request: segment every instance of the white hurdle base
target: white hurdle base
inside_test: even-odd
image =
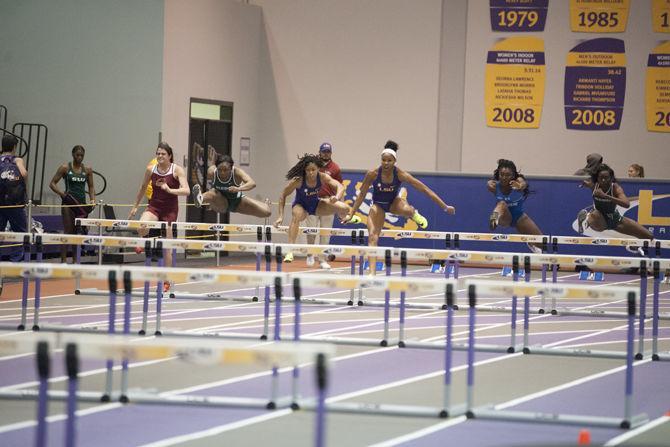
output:
[[[630,421],[620,418],[548,413],[506,410],[496,410],[489,406],[476,408],[467,412],[467,418],[473,419],[498,420],[516,422],[525,422],[548,423],[566,425],[588,426],[599,427],[628,429],[637,427],[649,421],[647,414],[640,414],[632,417]]]
[[[226,296],[219,293],[207,293],[199,294],[182,292],[180,293],[174,293],[170,291],[163,294],[163,299],[176,299],[191,300],[214,301],[248,302],[253,302],[258,301],[258,297],[230,296]],[[93,288],[75,290],[75,294],[80,295],[80,294],[96,296],[109,296],[109,291]],[[130,296],[137,298],[144,298],[144,291],[133,291]],[[155,292],[155,286],[151,286],[154,290],[148,293],[148,297],[152,299],[157,299],[157,293]],[[121,296],[126,293],[122,290],[117,290],[117,295]]]
[[[249,409],[270,409],[289,408],[291,403],[289,398],[284,397],[275,402],[266,399],[258,398],[250,398],[228,397],[192,395],[161,395],[143,392],[127,393],[128,403],[135,404],[144,404],[190,406],[230,408]]]
[[[589,311],[580,311],[558,310],[551,310],[552,315],[563,316],[577,316],[598,317],[611,318],[626,319],[628,314],[621,312],[608,312],[594,309]],[[659,320],[664,321],[670,321],[670,314],[665,313],[659,314]],[[652,312],[647,312],[647,319]]]
[[[616,359],[626,359],[627,355],[625,351],[606,351],[583,349],[545,348],[541,346],[530,346],[523,349],[523,354],[537,354],[555,356],[584,357],[593,358]]]
[[[31,390],[12,390],[0,391],[0,399],[9,400],[38,400],[39,396],[39,392],[36,388]],[[77,400],[83,402],[93,402],[98,403],[102,402],[103,392],[97,392],[77,391]],[[68,391],[50,390],[47,393],[49,400],[64,401],[68,400]]]
[[[466,408],[465,404],[457,405],[447,409],[436,407],[405,405],[364,403],[358,402],[326,402],[325,407],[326,412],[331,413],[360,414],[391,416],[417,417],[424,418],[446,418],[464,415]],[[316,405],[313,399],[298,402],[298,408],[312,411],[316,410]]]

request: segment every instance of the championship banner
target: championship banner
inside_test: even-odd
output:
[[[670,42],[666,42],[654,48],[648,59],[646,81],[646,107],[647,127],[649,131],[663,132],[670,133]]]
[[[489,217],[496,204],[495,196],[487,190],[486,183],[491,175],[445,174],[417,174],[416,177],[438,194],[448,204],[456,207],[456,215],[448,215],[424,194],[403,182],[400,195],[429,220],[427,231],[454,231],[464,233],[489,233]],[[592,206],[592,193],[586,188],[579,188],[582,179],[575,177],[556,177],[527,175],[531,192],[524,204],[525,212],[534,220],[544,234],[575,237],[584,236],[595,238],[631,238],[627,235],[611,230],[598,232],[590,228],[581,236],[577,230],[577,216],[580,210]],[[651,231],[656,239],[670,240],[670,180],[634,179],[625,178],[625,164],[615,169],[620,184],[630,201],[630,208],[617,207],[617,212],[639,223]],[[459,246],[464,250],[489,251],[529,251],[524,243],[500,242],[496,239],[462,237]],[[383,237],[379,239],[379,246],[444,249],[445,239],[424,239]],[[342,174],[346,191],[346,201],[350,206],[356,200],[366,171],[343,170]],[[366,191],[364,201],[356,214],[363,220],[361,225],[342,224],[336,216],[331,225],[336,228],[345,228],[349,231],[360,228],[365,228],[372,203],[372,189]],[[417,225],[410,219],[386,213],[384,228],[405,232],[418,230]],[[623,246],[598,247],[598,255],[632,256]],[[564,251],[571,254],[593,254],[593,246],[579,243]],[[332,236],[329,243],[346,245],[351,244],[351,236]],[[515,228],[499,227],[496,232],[511,236],[517,233]],[[521,159],[517,165],[521,171],[528,174]],[[670,251],[664,248],[663,257],[670,258]],[[491,172],[496,168],[495,160],[492,159]]]
[[[570,8],[571,30],[575,32],[600,33],[621,33],[625,31],[630,7],[630,0],[570,0]]]
[[[490,14],[492,31],[527,32],[539,32],[544,31],[547,16],[548,0],[490,0]]]
[[[489,127],[512,128],[539,128],[544,96],[545,74],[545,64],[544,43],[542,39],[527,37],[505,39],[496,44],[488,53],[487,58],[485,85],[485,104],[486,122]]]
[[[626,66],[625,48],[623,40],[610,38],[600,38],[586,41],[576,46],[568,53],[565,73],[564,96],[566,125],[567,129],[586,130],[619,130],[623,112],[626,82]]]
[[[652,23],[653,31],[659,33],[670,33],[670,0],[652,0]]]

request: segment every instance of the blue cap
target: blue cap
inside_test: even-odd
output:
[[[323,142],[319,148],[319,152],[332,152],[332,146],[330,143],[326,142]]]

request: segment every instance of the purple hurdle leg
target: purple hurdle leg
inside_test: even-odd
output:
[[[37,277],[35,279],[35,291],[34,310],[34,314],[32,330],[35,331],[40,331],[39,322],[41,302],[41,278]],[[38,234],[35,238],[36,258],[36,262],[41,262],[43,258],[43,253],[42,238]]]
[[[316,367],[317,385],[318,391],[317,402],[316,421],[315,438],[316,436],[315,445],[318,447],[323,447],[325,444],[325,405],[327,386],[327,372],[325,356],[321,353],[317,355]]]
[[[27,321],[27,310],[28,300],[29,282],[30,280],[28,276],[24,276],[22,283],[22,290],[21,313],[21,319],[20,323],[17,328],[17,330],[25,330],[26,325]],[[25,235],[23,241],[24,257],[23,261],[26,263],[30,262],[31,252],[30,235]]]
[[[404,290],[400,292],[399,325],[399,340],[398,347],[405,347],[404,337],[405,321],[405,307],[406,293]],[[401,251],[401,274],[402,278],[407,276],[407,255],[405,251]]]
[[[446,315],[446,329],[445,352],[445,370],[444,385],[443,410],[440,414],[440,417],[448,417],[450,409],[451,381],[451,376],[452,354],[453,349],[452,345],[453,327],[453,313],[454,301],[453,284],[447,284],[445,294],[447,310]]]
[[[149,302],[150,284],[149,280],[144,282],[143,299],[143,305],[142,326],[138,334],[141,335],[145,335],[147,330],[148,322]],[[150,267],[152,262],[150,252],[151,254],[151,241],[147,240],[145,243],[145,252],[146,256],[144,265],[147,267]]]
[[[161,279],[157,284],[157,290],[156,313],[156,327],[154,335],[158,336],[162,335],[161,325],[162,321],[162,310],[163,288],[164,283]],[[157,240],[154,252],[158,259],[157,267],[161,268],[165,266],[165,260],[163,256],[162,242]]]
[[[77,348],[75,344],[69,343],[66,347],[65,361],[68,378],[67,418],[66,422],[65,439],[65,447],[74,447],[76,440],[76,420],[77,398],[78,381],[79,361],[77,352]]]
[[[388,288],[385,290],[384,313],[384,332],[382,341],[380,342],[380,346],[388,346],[389,329],[390,309],[390,292]],[[391,274],[391,250],[385,250],[385,259],[386,275],[388,278]]]
[[[130,331],[131,303],[132,293],[132,283],[131,276],[129,271],[123,271],[124,293],[124,311],[123,334],[128,335]],[[124,358],[122,361],[121,388],[120,399],[120,403],[128,403],[128,398],[127,394],[128,386],[128,359]]]
[[[109,307],[108,330],[108,334],[115,334],[116,305],[117,295],[117,282],[116,271],[111,270],[108,277],[109,289]],[[111,399],[111,395],[113,383],[113,360],[110,359],[106,361],[106,378],[105,391],[101,399],[102,402],[109,402]]]
[[[42,341],[37,343],[37,354],[36,359],[39,382],[38,392],[36,436],[35,445],[38,447],[42,447],[46,446],[47,434],[47,423],[46,419],[48,414],[48,381],[50,373],[50,361],[47,342]]]
[[[634,356],[636,360],[641,360],[644,355],[645,322],[646,316],[646,298],[648,285],[647,284],[647,263],[644,260],[640,262],[639,275],[640,273],[640,288],[639,311],[638,353]]]

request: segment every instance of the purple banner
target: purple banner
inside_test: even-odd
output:
[[[528,52],[506,51],[489,51],[487,55],[487,63],[492,64],[500,64],[504,65],[509,64],[540,65],[545,65],[545,52]]]
[[[547,16],[548,0],[490,0],[490,16],[492,31],[523,32],[535,32],[544,31]]]
[[[670,54],[650,54],[648,60],[648,67],[670,67]]]
[[[602,38],[589,40],[574,47],[568,55],[565,73],[564,94],[564,101],[566,124],[567,129],[584,130],[619,130],[623,113],[626,83],[625,52],[624,42],[620,39]]]

